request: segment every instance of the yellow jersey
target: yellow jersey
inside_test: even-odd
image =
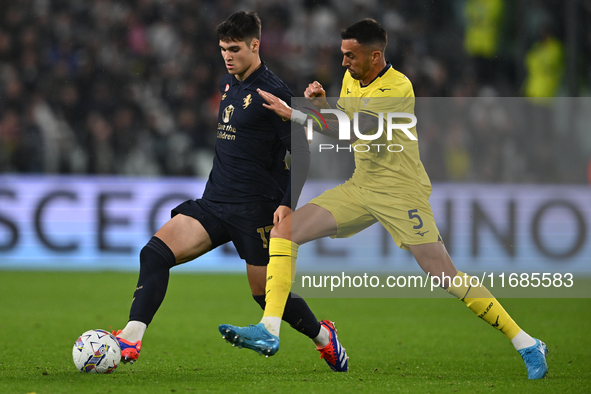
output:
[[[407,77],[388,64],[368,86],[361,86],[360,81],[352,78],[349,72],[345,73],[337,108],[347,114],[352,121],[356,112],[367,114],[376,117],[375,136],[378,132],[380,112],[382,117],[382,133],[378,139],[359,139],[352,144],[355,158],[355,170],[350,181],[359,186],[379,193],[417,195],[429,198],[432,189],[429,178],[420,160],[418,140],[412,140],[400,129],[393,129],[388,141],[388,113],[408,113],[414,115],[415,98],[411,82]],[[391,123],[408,123],[410,119],[394,118]],[[407,129],[416,138],[416,126]],[[371,132],[365,135],[372,136]]]

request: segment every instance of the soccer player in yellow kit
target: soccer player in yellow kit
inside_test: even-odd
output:
[[[386,149],[388,143],[385,132],[376,140],[371,139],[376,133],[378,113],[399,112],[414,115],[414,94],[411,82],[383,59],[388,36],[382,26],[374,20],[364,19],[341,31],[343,60],[342,66],[347,67],[337,108],[346,113],[350,120],[358,112],[358,128],[363,138],[357,138],[352,132],[351,145],[363,144],[372,148],[357,149],[355,153],[356,170],[347,182],[325,192],[294,212],[271,230],[270,261],[267,269],[266,306],[263,318],[257,326],[243,327],[220,325],[220,332],[238,344],[246,342],[257,345],[259,352],[272,356],[279,348],[279,329],[284,306],[291,287],[299,245],[323,237],[349,237],[377,222],[381,223],[391,235],[398,246],[411,252],[422,269],[431,276],[439,278],[442,288],[462,301],[479,317],[502,332],[510,340],[525,362],[529,379],[544,378],[548,369],[546,361],[547,347],[543,342],[530,336],[520,328],[485,286],[470,287],[470,276],[456,269],[448,254],[439,234],[428,199],[432,188],[419,156],[416,127],[408,128],[408,134],[394,129],[393,138],[403,149],[397,152]],[[267,103],[266,107],[280,116],[302,124],[306,122],[306,115],[292,108],[275,96],[263,91],[258,91]],[[321,355],[333,370],[348,371],[346,351],[338,345],[324,351],[320,349]],[[325,92],[317,81],[305,90],[305,96],[318,108],[328,108]],[[326,120],[329,129],[319,132],[335,137],[339,136],[339,122],[328,114]],[[331,339],[336,340],[336,331],[331,323]]]

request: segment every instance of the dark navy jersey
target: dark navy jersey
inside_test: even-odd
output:
[[[299,155],[307,154],[309,163],[309,154],[308,145],[303,131],[292,139],[290,120],[284,121],[272,111],[263,107],[264,99],[257,93],[257,88],[270,92],[289,104],[293,95],[287,86],[263,64],[244,80],[239,82],[233,75],[228,74],[221,79],[219,86],[222,96],[218,117],[217,136],[213,166],[203,196],[209,201],[239,203],[265,200],[274,202],[278,205],[292,206],[291,195],[298,196],[305,180],[299,180],[292,185],[295,189],[291,190],[290,172],[285,163],[286,150],[292,151],[294,158],[296,153],[292,146],[294,140]]]

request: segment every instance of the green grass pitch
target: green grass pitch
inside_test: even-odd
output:
[[[283,323],[280,352],[270,358],[264,358],[249,350],[233,348],[222,340],[216,328],[222,323],[245,325],[258,322],[262,312],[251,298],[245,275],[193,274],[172,274],[166,300],[145,335],[140,359],[134,366],[121,364],[112,375],[91,375],[76,371],[70,354],[75,340],[84,331],[95,328],[123,328],[138,274],[113,272],[32,272],[0,271],[0,393],[188,393],[199,392],[240,393],[244,392],[307,393],[391,392],[402,393],[583,393],[591,391],[591,299],[505,299],[502,303],[522,328],[545,341],[550,351],[548,362],[550,370],[547,379],[529,382],[522,360],[505,337],[473,315],[461,302],[451,299],[310,299],[309,303],[318,317],[334,320],[350,358],[350,373],[332,373],[315,350],[312,342]]]

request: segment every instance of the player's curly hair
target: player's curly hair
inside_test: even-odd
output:
[[[261,34],[261,21],[256,12],[252,11],[238,11],[230,16],[228,19],[217,26],[216,31],[219,40],[224,42],[239,41],[244,41],[249,45],[253,38],[260,40]]]
[[[346,28],[341,30],[341,36],[342,40],[353,39],[357,40],[359,44],[366,46],[370,46],[378,48],[382,53],[387,45],[387,34],[383,26],[373,19],[366,18]]]

